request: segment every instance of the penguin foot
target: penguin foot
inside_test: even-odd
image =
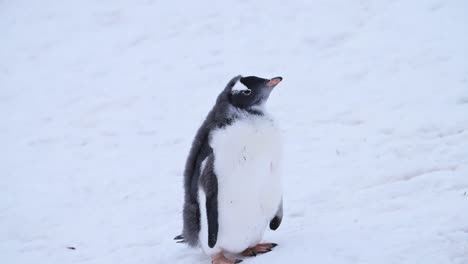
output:
[[[279,244],[273,243],[262,243],[264,244],[259,244],[254,247],[246,249],[242,253],[243,256],[248,256],[252,257],[257,255],[259,254],[263,254],[272,251],[272,249],[278,245]]]
[[[237,259],[229,259],[225,257],[222,253],[218,253],[212,257],[212,264],[232,264],[241,263],[242,261],[243,260]]]

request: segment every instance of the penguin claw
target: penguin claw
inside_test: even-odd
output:
[[[237,259],[236,259],[235,263],[239,263],[243,262],[243,260]]]
[[[271,243],[271,248],[274,248],[278,246],[278,244],[276,243]]]

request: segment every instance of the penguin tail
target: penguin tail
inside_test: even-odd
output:
[[[174,240],[176,240],[176,243],[186,243],[186,242],[182,234],[180,235],[176,235],[178,236],[174,237]]]

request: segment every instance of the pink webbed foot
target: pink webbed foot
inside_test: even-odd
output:
[[[219,253],[212,257],[212,264],[232,264],[241,263],[242,261],[243,260],[237,259],[229,259],[225,257],[222,253]]]
[[[273,248],[277,246],[277,244],[275,243],[264,243],[254,246],[256,247],[249,248],[243,251],[242,254],[244,256],[255,256],[258,254],[263,254],[272,251]]]

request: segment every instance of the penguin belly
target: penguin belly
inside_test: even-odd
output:
[[[212,255],[221,251],[225,252],[238,253],[261,242],[264,233],[270,221],[276,213],[282,197],[280,167],[280,163],[282,148],[282,142],[280,132],[273,120],[265,116],[254,116],[241,119],[226,127],[212,132],[210,142],[214,155],[214,169],[218,182],[218,223],[219,227],[217,241],[215,248],[209,248],[207,242],[206,211],[204,207],[205,198],[204,193],[200,192],[200,201],[202,212],[200,239],[202,247],[207,254]]]

